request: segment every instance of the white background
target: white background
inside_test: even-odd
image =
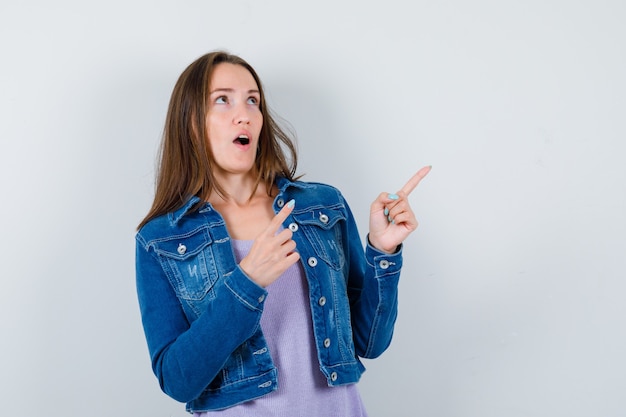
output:
[[[1,416],[185,416],[184,407],[162,394],[152,373],[140,321],[134,285],[134,229],[150,207],[156,154],[169,96],[179,73],[198,56],[220,47],[245,57],[258,71],[268,92],[269,104],[296,130],[301,157],[300,170],[306,180],[328,182],[343,190],[365,234],[369,204],[380,191],[396,191],[422,165],[433,164],[433,171],[410,197],[422,225],[406,242],[399,317],[392,346],[380,359],[369,361],[360,388],[371,416],[483,417],[626,416],[626,309],[624,305],[626,266],[626,79],[626,3],[620,0],[431,1],[320,1],[304,3],[290,0],[186,1],[3,1],[0,5],[0,184],[1,188],[0,407]]]

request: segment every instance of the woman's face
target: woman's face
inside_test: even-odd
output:
[[[227,63],[221,63],[215,67],[211,78],[208,109],[206,124],[209,145],[215,158],[216,166],[214,174],[220,176],[231,174],[251,173],[255,161],[259,137],[263,122],[263,118],[260,108],[260,94],[258,86],[250,72],[243,66]]]

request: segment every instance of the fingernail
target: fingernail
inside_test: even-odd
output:
[[[292,199],[287,203],[287,207],[292,208],[295,206],[295,201],[296,200]]]
[[[387,216],[389,215],[389,211],[388,208],[385,208],[384,211],[384,215]]]
[[[395,194],[388,194],[388,198],[392,200],[396,200],[399,199],[399,196]]]

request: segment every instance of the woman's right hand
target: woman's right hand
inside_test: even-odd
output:
[[[277,279],[292,265],[297,262],[300,258],[299,254],[295,251],[296,247],[296,243],[292,239],[292,232],[288,229],[284,229],[280,233],[276,233],[279,228],[284,221],[293,210],[296,201],[291,200],[275,215],[268,226],[254,241],[252,247],[247,255],[241,261],[239,265],[245,274],[256,283],[262,287],[266,287]]]

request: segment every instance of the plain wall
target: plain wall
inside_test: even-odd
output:
[[[152,373],[139,316],[134,283],[134,232],[151,203],[156,154],[169,96],[179,74],[193,60],[211,49],[224,48],[245,57],[261,74],[272,108],[290,122],[297,134],[304,179],[332,183],[344,192],[365,235],[369,204],[381,191],[395,192],[420,167],[431,163],[434,169],[410,197],[421,226],[405,243],[405,266],[400,286],[400,314],[391,348],[379,359],[369,360],[360,387],[371,416],[485,417],[626,416],[626,307],[626,163],[626,3],[620,0],[440,1],[220,1],[3,1],[0,5],[0,183],[1,187],[0,416],[185,416],[184,407],[162,394]]]

